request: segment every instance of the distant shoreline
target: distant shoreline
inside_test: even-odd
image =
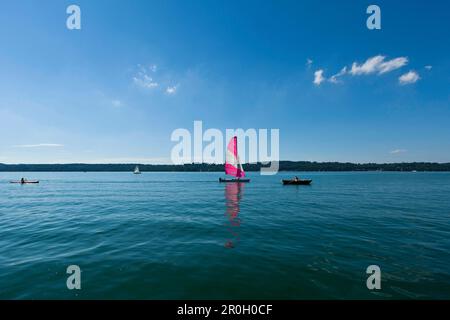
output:
[[[223,172],[223,164],[196,164],[174,165],[167,164],[163,165],[155,165],[134,163],[118,164],[24,164],[0,164],[0,172],[132,172],[137,164],[142,172]],[[327,162],[291,161],[280,161],[279,166],[279,171],[330,172],[365,172],[376,171],[399,172],[405,171],[432,172],[450,172],[450,163],[413,162],[411,163],[386,163],[382,164],[370,163],[359,164],[355,163]],[[249,172],[258,171],[264,166],[259,163],[255,164],[243,164],[244,170]]]

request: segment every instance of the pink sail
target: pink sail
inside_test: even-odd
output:
[[[245,173],[239,160],[237,148],[237,136],[234,136],[230,141],[228,145],[226,153],[225,172],[228,175],[230,175],[238,178],[245,177]]]

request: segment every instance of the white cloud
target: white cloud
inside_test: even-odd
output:
[[[381,63],[379,66],[379,74],[387,73],[400,68],[404,66],[408,63],[408,58],[406,57],[400,57]]]
[[[420,78],[420,77],[417,72],[413,71],[408,71],[410,72],[406,73],[399,77],[399,83],[402,85],[411,84],[417,82]]]
[[[50,147],[50,148],[54,147],[58,148],[60,147],[64,147],[64,145],[60,144],[44,143],[40,143],[42,144],[36,144],[20,145],[16,145],[13,147],[20,148],[35,148]]]
[[[343,67],[345,68],[342,68],[340,72],[332,76],[329,80],[330,82],[334,83],[338,83],[340,82],[338,78],[343,76],[343,75],[347,74],[347,67]]]
[[[143,88],[149,89],[153,89],[159,86],[158,82],[156,82],[151,74],[156,72],[157,71],[157,67],[156,65],[152,65],[149,67],[145,67],[139,64],[138,65],[139,70],[137,73],[133,78],[134,83],[139,86]]]
[[[405,153],[408,151],[404,149],[396,149],[391,151],[390,150],[390,154],[398,154]]]
[[[358,63],[354,62],[350,71],[351,74],[353,75],[370,74],[376,72],[378,67],[383,61],[386,58],[383,56],[378,55],[378,56],[373,57],[366,60],[366,62],[360,65]]]
[[[399,57],[391,60],[385,61],[386,56],[378,55],[368,59],[362,64],[358,64],[357,62],[353,62],[350,72],[353,75],[366,75],[375,73],[382,74],[398,69],[404,66],[408,63],[408,57]]]
[[[140,72],[137,76],[133,77],[133,80],[135,84],[139,86],[144,88],[151,89],[158,87],[158,83],[157,82],[153,80],[153,78],[147,75]]]
[[[427,65],[426,64],[425,69],[430,70],[433,68],[431,65]]]
[[[175,94],[177,92],[178,86],[179,85],[174,85],[176,86],[170,86],[166,88],[166,94],[171,95]]]
[[[139,64],[137,66],[137,71],[133,79],[134,83],[138,86],[158,93],[159,94],[174,95],[177,93],[180,86],[179,81],[173,74],[167,71],[167,68],[163,68],[161,71],[156,65],[145,66],[145,67]]]
[[[378,55],[369,58],[363,63],[353,62],[350,68],[345,66],[337,73],[332,76],[328,79],[324,78],[322,69],[317,70],[314,75],[315,75],[314,84],[319,85],[326,80],[335,84],[343,82],[339,79],[348,74],[355,76],[357,75],[384,74],[403,67],[408,64],[408,57],[399,57],[386,61],[386,57],[382,55]]]
[[[324,81],[325,81],[325,77],[324,79],[323,74],[324,71],[321,69],[314,72],[314,79],[313,83],[318,86]]]
[[[123,106],[123,103],[119,100],[112,100],[111,102],[113,106],[118,108]]]

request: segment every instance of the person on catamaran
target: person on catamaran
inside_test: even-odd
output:
[[[24,184],[25,183],[25,179],[23,178],[21,178],[21,184]]]
[[[295,182],[299,181],[299,178],[297,176],[295,176],[294,181],[297,181]]]

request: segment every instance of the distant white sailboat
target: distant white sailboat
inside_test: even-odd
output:
[[[134,170],[134,174],[141,174],[139,167],[140,166],[136,166]]]

